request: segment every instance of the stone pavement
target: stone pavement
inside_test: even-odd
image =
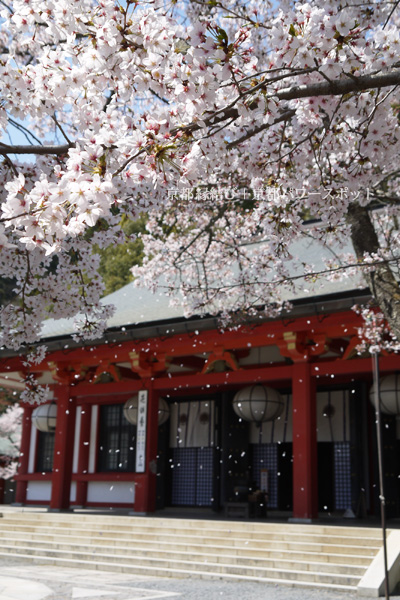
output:
[[[361,598],[355,594],[318,589],[296,588],[247,582],[229,582],[217,580],[182,579],[136,576],[115,572],[59,567],[42,564],[27,564],[21,561],[8,560],[0,562],[0,600],[160,600],[167,598],[179,600],[349,600]],[[391,600],[400,600],[400,596],[391,596]]]

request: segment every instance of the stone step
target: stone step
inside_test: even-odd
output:
[[[40,512],[30,512],[30,508],[24,508],[23,511],[11,510],[9,506],[5,505],[0,508],[0,514],[10,520],[38,521],[43,520],[47,522],[52,520],[60,522],[77,522],[95,521],[115,525],[120,524],[124,525],[128,522],[132,524],[158,526],[169,525],[179,527],[180,525],[189,527],[198,526],[229,528],[236,527],[242,529],[251,529],[256,530],[260,527],[290,530],[302,530],[307,531],[314,529],[323,533],[357,531],[357,535],[368,535],[372,532],[377,531],[374,527],[348,526],[331,524],[278,522],[265,520],[261,521],[228,520],[218,519],[186,518],[182,516],[165,517],[159,516],[136,516],[132,513],[126,515],[83,513],[75,512],[48,512],[45,508]]]
[[[169,526],[177,528],[184,527],[205,527],[234,528],[257,531],[260,527],[279,530],[283,527],[287,531],[308,531],[312,529],[322,533],[341,534],[353,529],[361,536],[370,534],[378,530],[373,527],[354,527],[331,525],[314,523],[308,524],[283,522],[244,520],[203,519],[199,518],[192,519],[183,517],[136,516],[132,514],[128,515],[96,514],[83,514],[75,512],[49,512],[45,510],[35,513],[25,508],[24,512],[10,511],[5,506],[0,508],[0,513],[3,517],[17,522],[40,521],[48,522],[53,521],[69,523],[77,523],[94,521],[101,522],[105,527],[107,523],[112,526],[120,525],[124,526],[128,523],[141,526]]]
[[[310,552],[357,555],[373,558],[379,550],[379,546],[366,546],[335,544],[331,544],[329,540],[324,543],[303,541],[299,540],[295,541],[285,539],[277,540],[271,540],[267,539],[261,540],[248,539],[244,541],[250,548],[265,548],[273,550],[300,550]],[[163,531],[154,536],[157,541],[162,541],[173,544],[182,543],[189,543],[195,540],[196,544],[205,545],[216,545],[225,544],[229,541],[229,546],[242,546],[244,542],[243,538],[215,537],[205,537],[197,535],[193,532],[192,536],[175,536],[165,535]],[[103,536],[102,532],[90,531],[85,530],[80,533],[80,537],[89,538],[95,543],[97,536],[100,541],[108,536]],[[71,530],[52,527],[54,528],[45,528],[40,533],[56,535],[60,534],[71,535]],[[149,540],[149,536],[138,534],[127,535],[127,540],[142,544]],[[31,534],[35,538],[39,535],[39,531],[34,529],[26,532]],[[115,539],[122,539],[117,532]],[[0,539],[5,531],[0,532]]]
[[[286,569],[265,567],[233,565],[209,561],[181,560],[170,560],[165,558],[137,557],[96,552],[93,558],[93,564],[104,563],[115,565],[116,570],[138,574],[151,570],[153,574],[167,571],[184,572],[192,576],[205,575],[221,576],[230,575],[249,577],[255,580],[272,578],[276,580],[285,580],[329,584],[345,586],[354,589],[361,577],[347,574],[327,573],[320,570],[312,571],[313,570]],[[7,547],[2,547],[0,555],[22,554],[26,556],[34,556],[36,561],[44,557],[57,560],[58,558],[82,562],[84,561],[87,566],[91,561],[86,552],[70,551],[71,552],[53,549],[44,554],[37,552],[34,548],[22,547],[6,553]]]
[[[99,554],[114,555],[118,558],[123,559],[131,558],[135,560],[149,557],[177,561],[187,561],[187,556],[192,556],[190,561],[207,562],[228,565],[241,565],[244,569],[249,566],[264,567],[284,570],[289,569],[293,570],[300,569],[308,571],[322,570],[326,573],[339,573],[362,577],[367,566],[319,561],[317,555],[310,557],[306,561],[304,556],[300,558],[291,558],[256,556],[250,552],[246,555],[244,550],[237,554],[229,553],[229,549],[225,548],[218,554],[209,553],[209,548],[202,552],[198,551],[189,554],[183,550],[169,549],[156,550],[145,548],[128,549],[123,546],[115,546],[104,545],[100,548],[87,543],[57,542],[52,542],[36,540],[19,540],[2,538],[2,548],[12,550],[16,548],[33,549],[39,554],[48,554],[55,550],[68,553],[72,552],[79,552],[88,556],[95,557]]]
[[[366,556],[371,556],[376,552],[380,545],[357,545],[357,540],[352,539],[347,541],[347,545],[331,543],[330,537],[323,543],[315,541],[297,540],[293,540],[289,538],[282,539],[270,539],[267,537],[263,539],[239,538],[227,536],[220,537],[210,536],[205,537],[199,534],[172,536],[163,532],[159,532],[155,535],[151,536],[134,532],[122,535],[118,532],[107,532],[106,535],[101,531],[89,530],[78,531],[74,530],[75,535],[89,537],[100,540],[110,536],[127,542],[132,541],[141,543],[154,538],[160,541],[175,543],[186,543],[195,541],[198,544],[223,544],[229,542],[230,546],[235,546],[250,545],[255,548],[266,547],[273,549],[279,548],[286,549],[295,549],[302,548],[307,551],[340,553],[345,554],[358,554]],[[71,535],[72,529],[51,527],[53,528],[29,529],[25,532],[35,536],[40,533],[54,535],[62,534]],[[22,528],[18,531],[25,531]],[[15,536],[17,533],[14,529]]]
[[[74,532],[56,533],[50,533],[35,532],[34,539],[52,542],[65,541],[73,543],[78,543],[84,541],[89,544],[95,544],[96,546],[111,545],[117,546],[121,544],[121,540],[118,536],[114,537],[107,535],[90,535],[85,531],[78,535]],[[224,543],[216,544],[207,544],[207,550],[211,553],[218,553],[226,549],[235,554],[246,553],[250,555],[276,555],[280,550],[268,548],[267,543],[261,544],[257,542],[240,540],[236,544],[237,540],[223,540]],[[360,561],[364,564],[370,564],[371,557],[359,554],[341,554],[314,552],[308,552],[282,549],[279,553],[283,556],[287,554],[303,556],[305,554],[316,556],[323,562],[334,562],[339,560],[348,562],[354,560]],[[140,541],[141,547],[150,550],[166,549],[170,547],[170,540],[156,538],[146,538]],[[185,552],[193,552],[204,549],[205,545],[201,543],[196,543],[196,539],[190,541],[182,542],[174,540],[173,546]],[[26,532],[22,531],[17,532],[3,529],[0,533],[0,539],[4,540],[7,537],[15,541],[29,539]],[[123,541],[124,548],[138,548],[137,540],[133,538]]]
[[[311,560],[316,560],[322,563],[329,562],[335,564],[356,564],[362,567],[368,566],[371,561],[371,557],[375,555],[377,550],[371,550],[370,555],[334,553],[308,552],[303,549],[297,550],[271,549],[265,544],[255,544],[251,541],[239,544],[232,544],[232,539],[225,543],[205,545],[194,541],[189,542],[180,542],[174,540],[173,547],[184,553],[194,553],[201,552],[206,546],[208,554],[217,554],[228,551],[232,556],[239,555],[245,557],[253,556],[269,558],[273,557],[284,558],[288,556],[294,560],[302,559],[305,555]],[[72,532],[64,533],[50,533],[35,532],[34,539],[36,543],[63,543],[78,544],[84,541],[85,545],[94,546],[101,548],[105,546],[112,547],[117,547],[121,545],[121,540],[117,537],[98,535],[88,535],[85,531],[78,535]],[[0,533],[0,540],[4,543],[18,544],[32,541],[33,536],[28,536],[26,532],[3,529]],[[157,539],[144,539],[140,541],[140,546],[144,551],[159,552],[166,552],[172,544],[167,540]],[[138,544],[136,539],[124,540],[123,546],[126,550],[136,549]]]
[[[73,523],[61,524],[57,522],[51,525],[47,522],[39,523],[23,523],[11,522],[4,518],[1,522],[3,528],[35,532],[39,531],[46,532],[69,530],[88,531],[108,533],[126,538],[133,536],[139,539],[154,534],[158,536],[171,536],[175,539],[179,537],[186,538],[195,536],[204,539],[230,538],[263,541],[267,539],[271,541],[280,540],[288,538],[292,541],[310,541],[314,543],[326,543],[327,537],[331,543],[338,545],[347,545],[350,540],[353,546],[377,547],[381,546],[381,534],[361,537],[349,536],[349,532],[342,536],[332,535],[330,532],[326,535],[310,530],[306,533],[288,531],[283,527],[278,531],[261,530],[255,531],[239,531],[229,528],[207,528],[199,527],[190,529],[185,527],[173,529],[155,525],[151,530],[137,525],[130,528],[128,522],[125,527],[106,528],[97,523],[88,523],[90,526],[84,526]]]
[[[289,585],[354,591],[381,546],[381,531],[373,528],[351,528],[322,525],[241,521],[207,520],[86,514],[25,512],[4,512],[0,524],[0,556],[10,556],[44,564],[87,567],[135,574],[182,577],[198,577],[269,582]]]
[[[153,531],[162,531],[173,534],[182,533],[192,535],[194,530],[199,530],[205,534],[221,532],[223,535],[235,533],[237,537],[247,537],[251,535],[255,537],[262,537],[266,534],[271,537],[276,536],[281,537],[285,533],[292,536],[302,537],[317,536],[335,538],[339,544],[349,538],[349,528],[327,527],[312,525],[254,523],[239,521],[190,521],[175,519],[144,518],[144,523],[138,517],[104,517],[98,518],[94,516],[81,518],[77,515],[72,515],[38,514],[32,518],[4,515],[3,522],[13,523],[17,526],[39,526],[43,524],[48,525],[53,522],[62,527],[82,527],[86,524],[95,524],[97,529],[117,531],[123,532],[134,530],[138,532],[149,533]],[[380,540],[380,530],[369,528],[355,528],[357,538],[362,544],[364,539],[368,541],[373,539]]]
[[[134,574],[147,575],[159,577],[176,577],[180,578],[189,577],[194,577],[210,579],[223,579],[233,581],[252,581],[269,584],[275,584],[300,587],[354,592],[356,588],[352,585],[347,585],[343,583],[335,583],[331,581],[329,583],[306,581],[297,581],[294,579],[258,577],[230,574],[215,574],[201,571],[193,572],[189,570],[181,569],[156,569],[152,566],[146,566],[135,569]],[[0,550],[0,556],[17,559],[20,559],[22,563],[28,560],[35,564],[45,564],[75,568],[91,568],[106,571],[132,573],[131,565],[123,564],[115,565],[105,561],[88,561],[84,559],[77,560],[59,557],[52,557],[44,556],[36,557],[21,553],[5,553]]]

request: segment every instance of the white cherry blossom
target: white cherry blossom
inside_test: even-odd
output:
[[[310,234],[304,219],[319,219],[311,233],[323,243],[342,243],[356,234],[353,213],[365,208],[379,236],[379,245],[368,250],[383,261],[391,250],[390,267],[396,275],[399,132],[399,6],[386,3],[261,1],[223,0],[212,6],[208,3],[145,1],[118,3],[112,0],[10,0],[1,10],[0,55],[1,200],[0,271],[4,277],[14,277],[17,300],[1,310],[3,343],[15,347],[38,338],[41,320],[49,314],[58,318],[83,312],[80,334],[99,335],[108,313],[98,307],[103,288],[96,274],[98,260],[92,256],[92,240],[102,246],[122,241],[118,225],[123,214],[133,218],[146,211],[149,218],[145,266],[136,273],[144,283],[154,285],[156,275],[163,274],[171,287],[179,286],[187,310],[218,313],[249,309],[268,298],[271,315],[285,303],[277,283],[285,280],[291,289],[290,273],[294,266],[289,247]],[[367,261],[368,251],[356,247],[357,261]],[[310,271],[299,264],[295,267],[308,278]],[[171,234],[165,238],[160,217]],[[382,207],[377,225],[376,206]],[[261,239],[265,244],[248,249]]]

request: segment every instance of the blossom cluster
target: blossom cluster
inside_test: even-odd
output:
[[[306,217],[320,220],[321,226],[314,236],[342,243],[348,236],[346,213],[353,202],[367,207],[382,189],[393,198],[398,192],[395,164],[400,150],[398,91],[394,84],[376,84],[376,77],[398,73],[399,11],[387,3],[338,3],[333,0],[303,2],[247,0],[223,0],[217,3],[197,3],[138,0],[121,3],[111,0],[16,0],[2,4],[0,43],[0,126],[2,133],[0,175],[0,273],[15,280],[15,302],[1,308],[2,342],[15,348],[39,338],[41,321],[48,315],[58,318],[80,313],[77,335],[100,336],[110,313],[99,301],[104,288],[95,272],[99,263],[91,248],[124,241],[118,225],[123,214],[131,218],[148,212],[147,260],[140,280],[151,284],[161,268],[171,285],[183,274],[186,287],[181,288],[189,310],[223,311],[231,307],[248,307],[267,294],[274,310],[286,300],[273,290],[275,282],[291,278],[290,247],[309,233],[303,224]],[[234,181],[238,189],[253,189],[258,195],[255,206],[240,202],[235,210],[224,194],[205,198],[210,208],[202,215],[186,193],[201,181],[205,186]],[[177,232],[163,240],[157,225],[161,214],[166,221],[178,222]],[[249,255],[242,245],[267,238],[268,244]],[[171,189],[188,196],[179,205],[169,193]],[[211,294],[205,293],[206,283],[215,278],[216,284]],[[351,86],[346,93],[339,92],[338,83]],[[235,291],[227,294],[229,280]]]
[[[18,404],[14,404],[6,409],[6,410],[0,417],[0,436],[8,441],[10,449],[9,453],[6,455],[0,456],[0,477],[4,479],[9,479],[13,477],[17,469],[18,459],[18,455],[21,439],[21,426],[23,410]]]
[[[50,389],[47,385],[43,385],[39,384],[34,374],[30,373],[27,373],[24,380],[25,385],[25,389],[21,392],[20,397],[21,402],[25,404],[30,404],[36,406],[45,403],[49,400],[51,394]]]
[[[363,318],[363,324],[358,331],[358,335],[360,339],[360,343],[357,347],[357,351],[361,354],[368,352],[371,354],[378,354],[385,351],[400,352],[400,344],[389,328],[384,316],[382,312],[375,310],[371,307],[361,307],[356,305],[352,309]]]

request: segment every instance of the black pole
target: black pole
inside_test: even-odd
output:
[[[380,387],[379,364],[379,357],[377,352],[375,352],[372,357],[373,367],[373,379],[377,435],[378,459],[380,494],[379,494],[381,514],[381,524],[383,540],[384,569],[385,583],[385,596],[386,600],[389,600],[389,584],[387,564],[386,524],[385,501],[384,489],[383,470],[382,441],[381,416],[380,403]]]

